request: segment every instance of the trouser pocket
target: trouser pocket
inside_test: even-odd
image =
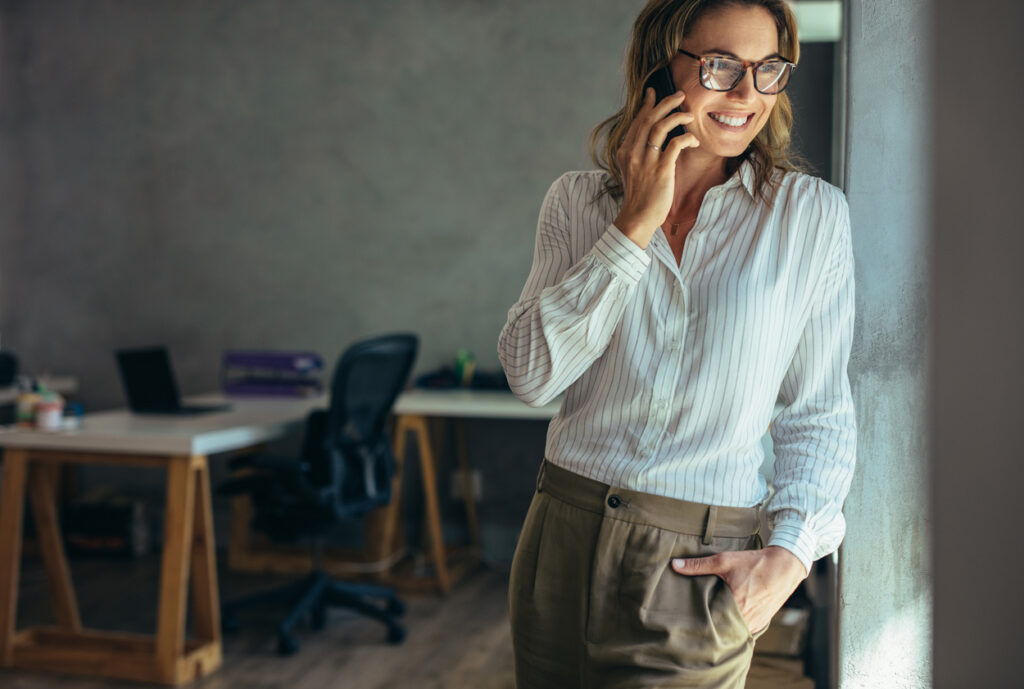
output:
[[[612,524],[603,529],[596,554],[587,631],[591,649],[600,664],[622,663],[638,667],[674,666],[682,668],[713,667],[735,663],[744,668],[752,648],[753,639],[729,586],[719,576],[687,576],[676,573],[670,566],[674,557],[697,557],[759,547],[757,538],[715,538],[707,545],[700,537],[677,533],[649,526],[611,520]]]

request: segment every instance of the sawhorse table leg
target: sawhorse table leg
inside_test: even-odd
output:
[[[7,449],[4,456],[2,494],[0,498],[0,666],[25,669],[66,672],[91,676],[175,685],[191,681],[218,669],[222,659],[211,499],[207,458],[203,456],[159,457],[149,456],[107,456],[85,453]],[[156,636],[115,633],[83,629],[60,534],[56,497],[57,476],[61,463],[97,463],[142,466],[167,469],[168,479],[164,544]],[[19,575],[26,483],[29,490],[58,626],[16,629]],[[185,616],[190,577],[191,581],[195,639],[185,639]]]
[[[456,437],[461,476],[467,507],[467,517],[472,544],[470,553],[460,559],[458,565],[453,567],[449,562],[449,552],[444,542],[438,494],[436,463],[427,416],[407,414],[396,416],[394,447],[400,470],[404,466],[408,447],[408,434],[413,433],[419,458],[425,505],[426,528],[430,560],[434,570],[433,583],[441,593],[448,592],[454,582],[479,562],[479,529],[473,496],[468,458],[465,454],[465,437]],[[396,490],[393,496],[389,525],[384,533],[395,533],[395,527],[391,525],[400,518],[400,493]],[[440,447],[439,439],[435,438],[435,444]]]

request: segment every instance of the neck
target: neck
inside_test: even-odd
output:
[[[672,206],[668,216],[670,222],[696,215],[708,190],[726,181],[726,158],[714,156],[702,157],[695,151],[684,151],[677,161],[675,177],[675,191]]]

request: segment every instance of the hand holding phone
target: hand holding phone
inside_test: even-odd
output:
[[[655,99],[656,103],[673,94],[677,91],[668,66],[666,66],[654,72],[645,83],[645,88],[653,88],[655,91]],[[686,132],[686,128],[680,125],[670,131],[661,145],[663,149],[671,139]],[[678,106],[670,112],[681,112]]]
[[[642,104],[616,152],[616,159],[623,191],[622,205],[614,223],[623,234],[644,250],[654,233],[666,220],[674,198],[676,164],[681,151],[701,145],[692,133],[687,132],[682,125],[693,121],[693,114],[680,109],[686,94],[676,89],[667,68],[663,68],[647,79]],[[658,105],[658,100],[668,101]]]

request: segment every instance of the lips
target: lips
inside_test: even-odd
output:
[[[728,115],[717,113],[709,113],[709,116],[718,123],[723,124],[729,127],[740,128],[744,127],[752,117],[752,114],[732,115]]]

